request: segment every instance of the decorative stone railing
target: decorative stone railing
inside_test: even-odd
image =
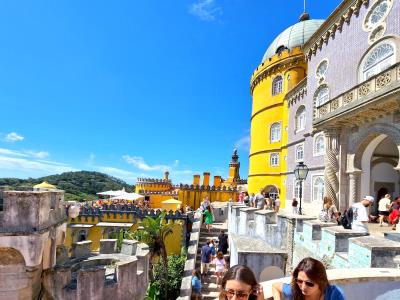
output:
[[[400,84],[400,63],[397,63],[388,69],[359,84],[337,97],[332,99],[317,108],[315,103],[314,125],[318,125],[324,121],[333,117],[344,114],[372,101],[376,98],[386,93],[389,88],[388,87],[396,84]]]

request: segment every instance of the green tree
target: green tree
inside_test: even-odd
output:
[[[147,217],[139,224],[144,228],[140,230],[136,230],[133,234],[133,238],[139,241],[148,245],[150,253],[150,260],[151,265],[155,257],[159,257],[163,262],[166,272],[168,269],[168,261],[166,248],[165,244],[165,240],[168,235],[172,234],[173,230],[173,224],[165,223],[165,217],[166,213],[162,212],[156,218]]]

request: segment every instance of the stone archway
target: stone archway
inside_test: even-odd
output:
[[[381,135],[385,135],[389,137],[397,146],[400,155],[400,127],[390,124],[381,123],[377,123],[370,126],[365,127],[356,139],[352,140],[349,146],[348,159],[348,165],[347,169],[349,173],[350,172],[356,170],[361,170],[362,158],[363,153],[371,142],[376,138]],[[400,168],[400,161],[396,168]]]
[[[371,194],[376,196],[376,192],[373,188],[374,183],[371,182],[371,167],[376,165],[379,161],[373,161],[372,158],[375,150],[381,142],[389,138],[395,146],[394,155],[397,158],[393,170],[400,170],[400,160],[398,160],[400,149],[400,127],[393,124],[381,123],[377,123],[372,125],[363,127],[358,134],[356,138],[349,140],[349,144],[347,156],[347,166],[346,171],[349,176],[349,207],[353,203],[359,201],[360,197]]]
[[[280,191],[278,187],[274,185],[267,185],[263,190],[266,196],[274,200],[279,196]]]

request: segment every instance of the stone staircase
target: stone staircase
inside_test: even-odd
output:
[[[220,290],[217,284],[217,277],[215,274],[215,266],[211,264],[207,275],[202,278],[202,290],[203,300],[212,299],[217,299],[219,296]],[[200,271],[201,259],[201,247],[206,244],[207,240],[212,239],[216,242],[221,229],[223,229],[227,235],[226,227],[226,223],[214,223],[212,228],[209,233],[205,228],[201,228],[199,240],[199,245],[197,253],[196,262],[196,266]],[[228,265],[229,256],[227,254],[225,257]]]

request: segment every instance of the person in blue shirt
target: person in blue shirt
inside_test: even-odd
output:
[[[202,297],[201,292],[202,286],[198,269],[196,269],[192,271],[193,278],[192,276],[192,299],[196,300],[200,300]]]
[[[272,287],[273,296],[274,300],[286,299],[295,300],[346,300],[343,291],[336,285],[329,284],[327,277],[326,270],[322,262],[310,257],[306,257],[297,266],[293,272],[291,284],[279,283],[274,283]]]

